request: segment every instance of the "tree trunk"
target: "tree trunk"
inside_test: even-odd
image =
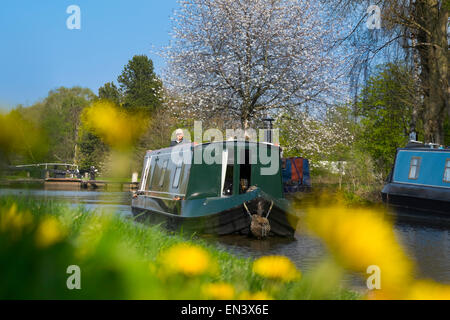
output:
[[[74,154],[72,163],[77,164],[79,159],[78,144],[79,136],[78,138],[79,132],[79,124],[77,124],[76,127],[75,132],[74,149]]]
[[[425,142],[430,142],[440,144],[444,144],[444,129],[443,124],[448,111],[449,89],[449,57],[447,37],[448,10],[444,8],[439,8],[439,0],[419,0],[415,2],[414,19],[422,28],[417,30],[418,50],[421,62],[421,72],[420,76],[424,92],[424,135]]]

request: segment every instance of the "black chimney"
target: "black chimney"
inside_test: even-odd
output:
[[[266,136],[265,138],[266,142],[271,143],[272,143],[272,134],[273,124],[272,124],[275,119],[269,117],[262,120],[266,123]]]

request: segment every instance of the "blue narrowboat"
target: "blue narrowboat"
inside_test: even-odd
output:
[[[434,145],[427,145],[419,143],[410,143],[407,147],[398,149],[395,160],[394,167],[382,192],[383,201],[391,206],[409,209],[414,211],[418,210],[425,213],[431,213],[443,215],[450,215],[450,148],[438,148]]]

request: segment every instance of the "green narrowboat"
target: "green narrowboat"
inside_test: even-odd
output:
[[[132,211],[136,220],[161,225],[170,230],[221,235],[237,233],[242,234],[252,234],[260,238],[271,235],[293,237],[297,224],[298,218],[289,207],[289,203],[284,197],[281,170],[280,148],[274,144],[234,140],[199,144],[183,144],[168,148],[146,152],[139,190],[133,194]]]

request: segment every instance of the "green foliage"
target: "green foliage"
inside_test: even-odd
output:
[[[345,194],[349,202],[357,203],[362,201],[379,202],[381,189],[385,178],[392,168],[397,148],[403,147],[407,144],[412,123],[413,109],[417,100],[417,93],[411,73],[404,65],[387,64],[378,67],[378,72],[369,79],[358,98],[356,105],[347,105],[336,108],[332,115],[332,121],[339,122],[343,119],[349,120],[348,130],[354,137],[353,143],[347,147],[340,146],[335,158],[345,160],[345,174],[341,175],[332,174],[312,168],[313,181],[338,186]],[[420,132],[422,124],[416,122],[416,130]]]
[[[110,101],[117,105],[120,105],[121,101],[121,94],[119,90],[115,85],[113,82],[108,82],[103,86],[98,89],[98,97],[101,99],[109,100]]]
[[[86,170],[93,166],[97,168],[100,168],[105,156],[109,149],[108,147],[98,136],[91,132],[83,130],[79,140],[80,154],[78,164],[80,169]]]
[[[449,11],[450,11],[450,0],[443,0],[442,3],[442,8],[444,8]]]
[[[23,108],[19,110],[25,118],[33,122],[45,132],[48,138],[48,153],[43,160],[50,162],[77,162],[78,153],[78,147],[77,143],[81,124],[80,117],[81,111],[88,106],[95,96],[90,89],[78,87],[69,88],[61,87],[60,88],[50,91],[48,97],[42,101],[28,108]]]
[[[124,96],[124,101],[123,106],[126,108],[141,108],[152,112],[160,108],[161,104],[161,96],[162,82],[156,75],[154,72],[153,62],[146,55],[136,55],[127,64],[118,79],[122,91]]]
[[[359,118],[360,131],[356,140],[360,149],[367,152],[375,162],[377,167],[382,171],[384,175],[388,174],[393,164],[395,154],[397,148],[405,146],[408,140],[412,118],[413,107],[415,102],[415,88],[413,79],[411,74],[406,67],[400,65],[388,64],[380,67],[378,73],[370,78],[366,86],[363,90],[359,98],[357,105],[357,114]],[[416,123],[416,129],[420,129],[418,125]]]
[[[380,192],[383,185],[384,184],[383,177],[379,169],[375,166],[374,161],[369,154],[356,148],[353,148],[349,151],[347,164],[345,167],[345,174],[342,178],[342,182],[345,186],[344,190],[347,200],[351,203],[363,201],[377,202],[381,201],[380,196]]]
[[[350,143],[341,143],[336,139],[335,145],[327,143],[333,153],[325,157],[321,156],[323,160],[334,161],[341,160],[345,161],[345,174],[335,174],[319,168],[312,163],[312,173],[315,184],[327,184],[330,188],[337,187],[345,192],[350,202],[367,201],[376,202],[380,201],[380,193],[385,178],[392,168],[397,148],[403,147],[407,144],[412,123],[413,107],[415,106],[417,93],[411,73],[404,65],[387,64],[378,67],[378,72],[368,80],[359,97],[356,105],[344,105],[335,107],[328,114],[326,119],[337,128],[334,132],[344,131],[339,128],[345,128],[353,137]],[[416,131],[421,132],[422,124],[416,122]],[[333,133],[333,137],[338,135]]]

